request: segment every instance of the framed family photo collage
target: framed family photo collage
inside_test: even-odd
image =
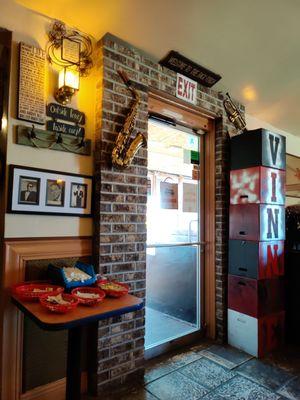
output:
[[[9,188],[8,213],[16,213],[58,215],[86,217],[90,217],[92,212],[92,191],[93,181],[91,176],[71,174],[60,172],[34,168],[30,168],[14,165],[9,165]]]

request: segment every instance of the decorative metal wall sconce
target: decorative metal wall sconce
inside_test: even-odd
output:
[[[48,34],[49,40],[47,46],[47,55],[49,62],[57,65],[62,68],[59,75],[59,87],[55,94],[55,99],[61,104],[66,104],[71,101],[72,96],[79,90],[79,85],[80,77],[86,77],[93,65],[92,58],[92,43],[90,37],[75,30],[67,30],[65,24],[57,20],[52,26]]]
[[[58,103],[65,105],[71,101],[72,97],[79,89],[79,81],[80,83],[79,75],[78,71],[68,69],[65,67],[60,71],[59,76],[59,82],[58,89],[55,94],[55,98]]]
[[[239,132],[241,131],[242,133],[248,130],[246,128],[246,123],[241,113],[233,102],[229,94],[227,92],[226,95],[227,97],[223,100],[223,104],[228,118],[237,130]]]
[[[125,84],[132,94],[134,100],[132,105],[127,115],[124,125],[118,135],[114,148],[112,152],[112,162],[114,166],[123,169],[129,166],[138,150],[142,147],[145,147],[147,144],[147,139],[142,133],[138,133],[132,141],[130,138],[132,132],[133,132],[139,104],[140,104],[140,95],[134,88],[126,73],[124,71],[118,70],[118,72]]]

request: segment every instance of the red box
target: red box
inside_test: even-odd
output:
[[[230,239],[259,241],[284,240],[285,238],[285,207],[280,205],[239,204],[230,206],[230,228],[229,237]]]
[[[258,167],[235,170],[230,172],[230,204],[245,204],[250,203],[263,204],[274,204],[285,205],[285,171],[279,170],[272,168]]]
[[[284,292],[283,281],[277,278],[262,280],[258,280],[242,277],[232,275],[228,275],[228,308],[253,317],[258,318],[284,310]]]

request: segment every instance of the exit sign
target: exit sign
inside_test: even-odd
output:
[[[193,104],[196,105],[197,99],[197,82],[194,81],[181,74],[177,73],[176,93],[176,97],[177,97],[188,102]]]

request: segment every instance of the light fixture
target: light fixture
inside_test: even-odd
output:
[[[64,105],[68,104],[71,100],[73,95],[79,90],[79,73],[77,70],[65,67],[60,71],[59,76],[59,80],[58,89],[55,94],[55,98],[57,102]]]

